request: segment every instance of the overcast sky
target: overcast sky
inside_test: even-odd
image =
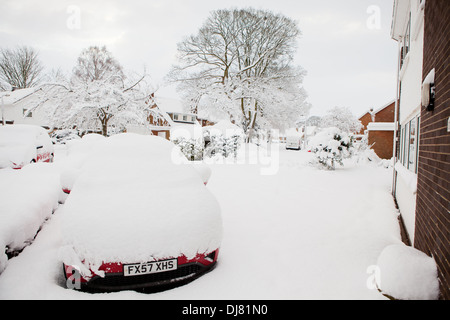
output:
[[[68,72],[72,70],[81,51],[92,45],[105,45],[125,68],[140,71],[145,66],[155,82],[160,84],[160,96],[177,96],[173,87],[163,87],[163,79],[175,61],[177,43],[185,37],[196,33],[210,13],[214,9],[244,8],[251,7],[281,13],[297,21],[303,34],[299,40],[295,63],[307,70],[304,86],[309,95],[309,102],[314,106],[310,115],[321,115],[334,106],[349,107],[357,117],[372,107],[378,108],[395,98],[397,58],[397,43],[390,38],[390,30],[393,0],[228,0],[224,1],[210,0],[72,0],[0,0],[0,48],[11,48],[18,45],[27,45],[36,48],[47,70],[59,68]]]

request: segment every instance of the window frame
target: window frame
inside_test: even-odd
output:
[[[400,135],[400,144],[399,161],[404,167],[412,172],[417,174],[418,170],[419,150],[420,126],[420,115],[417,115],[403,125],[401,126]],[[414,131],[411,130],[413,127]]]
[[[411,13],[409,13],[409,17],[407,26],[403,39],[403,45],[401,51],[401,67],[402,67],[404,63],[407,56],[411,49]]]

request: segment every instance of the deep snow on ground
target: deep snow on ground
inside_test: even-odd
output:
[[[368,283],[373,276],[371,267],[377,263],[377,258],[386,246],[401,243],[396,211],[390,191],[392,170],[368,164],[356,164],[351,161],[333,171],[320,170],[307,164],[311,155],[303,151],[286,151],[281,146],[279,156],[279,168],[275,175],[261,175],[263,164],[211,164],[212,174],[208,187],[221,204],[224,227],[224,235],[217,267],[211,272],[187,285],[167,291],[154,294],[140,294],[130,291],[111,294],[88,294],[66,289],[59,252],[61,245],[61,231],[60,226],[62,210],[57,210],[38,235],[33,244],[25,249],[19,256],[8,261],[7,268],[0,276],[0,299],[252,299],[387,299]]]

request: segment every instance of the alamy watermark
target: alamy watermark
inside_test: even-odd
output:
[[[67,266],[66,269],[66,274],[67,278],[66,281],[66,285],[67,289],[73,289],[80,290],[81,288],[81,276],[80,271],[76,268],[72,266]]]
[[[366,21],[366,25],[369,30],[380,30],[381,28],[381,8],[376,5],[372,5],[368,7],[366,11],[369,16]]]
[[[191,132],[186,129],[178,129],[176,135],[183,138],[171,137],[176,145],[177,139],[183,143],[178,143],[178,147],[183,150],[187,158],[197,159],[202,157],[202,162],[207,165],[254,165],[259,166],[260,175],[276,175],[280,167],[280,135],[278,130],[270,130],[270,133],[260,137],[249,143],[244,141],[244,136],[236,134],[236,130],[233,129],[216,132],[210,131],[211,136],[207,136],[210,142],[207,146],[204,140],[203,132]],[[172,154],[172,161],[176,164],[182,164],[178,151],[175,147]],[[203,153],[199,158],[197,153]]]
[[[366,282],[366,285],[369,290],[378,290],[381,285],[381,271],[379,266],[375,265],[372,265],[367,268],[366,272],[369,276]]]
[[[69,5],[71,6],[68,6],[66,11],[69,16],[68,17],[66,21],[66,25],[69,30],[80,30],[81,28],[81,9],[79,6],[73,5]]]

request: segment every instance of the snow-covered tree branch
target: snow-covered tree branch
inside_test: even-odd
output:
[[[346,133],[355,133],[360,131],[362,127],[361,123],[353,114],[348,108],[344,107],[334,107],[327,111],[327,113],[321,120],[321,126],[325,128],[330,127],[335,127]]]
[[[103,135],[108,136],[108,129],[113,127],[122,131],[128,123],[146,125],[150,107],[153,105],[152,98],[155,89],[148,81],[148,76],[144,70],[143,74],[125,73],[120,65],[105,48],[91,47],[82,52],[73,73],[70,77],[64,77],[60,75],[54,80],[42,85],[39,94],[39,102],[35,107],[44,109],[52,121],[52,126],[60,128],[76,128],[81,131],[101,131]]]

